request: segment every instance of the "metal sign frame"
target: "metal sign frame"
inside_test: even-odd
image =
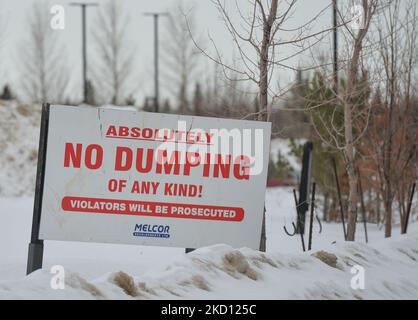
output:
[[[310,140],[304,144],[303,149],[302,167],[301,174],[301,179],[299,187],[299,195],[297,213],[298,211],[297,220],[297,233],[301,233],[304,234],[305,230],[306,213],[309,209],[309,205],[308,201],[310,192],[310,186],[312,166],[312,160],[313,144]]]
[[[46,103],[42,105],[41,122],[39,143],[36,182],[33,215],[31,237],[28,250],[27,271],[27,275],[34,271],[42,268],[44,245],[43,240],[39,239],[39,235],[41,216],[42,201],[43,197],[44,181],[46,157],[47,144],[49,120],[49,114],[50,104]]]

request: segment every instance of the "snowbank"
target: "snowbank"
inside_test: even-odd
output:
[[[412,222],[406,236],[399,235],[399,228],[394,229],[392,239],[384,239],[382,231],[369,224],[369,245],[365,245],[360,223],[358,227],[358,243],[344,243],[340,224],[324,224],[320,235],[315,227],[312,252],[302,253],[299,237],[288,237],[283,231],[283,224],[290,225],[294,209],[289,204],[292,196],[290,188],[275,188],[268,190],[266,198],[267,206],[267,254],[245,248],[235,249],[225,245],[216,245],[200,249],[186,255],[183,249],[52,241],[45,241],[44,268],[26,277],[25,272],[27,248],[30,233],[32,198],[18,198],[0,199],[0,256],[0,299],[217,299],[418,299],[418,223]],[[353,290],[350,286],[352,275],[350,271],[352,265],[362,265],[365,270],[365,290]],[[50,285],[53,276],[50,272],[52,265],[62,265],[65,269],[65,290],[53,290]]]
[[[39,129],[41,105],[32,105],[20,104],[15,101],[0,101],[0,196],[20,196],[33,194],[35,183],[37,156],[37,152],[39,140]]]
[[[19,281],[0,282],[0,298],[61,299],[284,299],[416,299],[418,295],[418,275],[417,271],[418,247],[418,230],[414,227],[414,234],[397,241],[385,241],[384,245],[377,248],[358,243],[343,243],[330,246],[326,251],[292,255],[275,253],[265,254],[245,248],[237,250],[225,245],[217,245],[200,249],[190,254],[184,254],[167,266],[138,275],[121,272],[109,273],[97,279],[90,281],[71,271],[66,271],[65,290],[52,290],[50,284],[52,275],[45,270],[40,270]],[[353,290],[350,286],[351,275],[350,270],[353,265],[362,265],[365,269],[365,290]]]

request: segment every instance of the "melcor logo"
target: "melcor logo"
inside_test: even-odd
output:
[[[133,236],[138,237],[148,237],[165,238],[169,238],[170,236],[170,227],[167,225],[160,225],[154,224],[156,225],[144,224],[135,224],[134,233],[133,231]]]

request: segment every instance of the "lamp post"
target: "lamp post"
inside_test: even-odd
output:
[[[158,24],[159,16],[168,16],[168,13],[164,12],[148,12],[143,14],[146,16],[152,16],[154,20],[154,112],[159,112],[159,66],[158,59],[159,55],[158,50]]]
[[[338,87],[338,43],[337,22],[337,0],[332,0],[333,8],[333,66],[334,84],[334,88],[337,93]]]

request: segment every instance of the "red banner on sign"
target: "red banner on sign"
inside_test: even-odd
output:
[[[210,220],[238,222],[243,220],[244,216],[244,209],[237,207],[231,207],[204,205],[187,204],[165,203],[130,200],[110,199],[79,197],[64,197],[62,200],[62,209],[66,211],[111,214],[129,215],[163,217]]]

